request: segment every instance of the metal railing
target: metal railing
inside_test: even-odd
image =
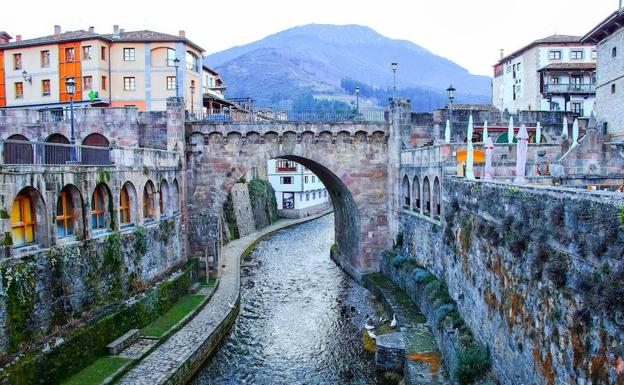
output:
[[[193,121],[239,123],[256,122],[260,123],[285,122],[387,122],[387,113],[384,109],[350,110],[290,110],[268,109],[255,109],[251,111],[227,109],[204,112],[205,111],[197,111],[193,113],[187,112],[187,119]]]
[[[14,140],[5,140],[0,142],[2,164],[7,165],[26,165],[30,164],[39,165],[64,165],[68,164],[89,165],[112,165],[111,148],[107,147],[99,147],[43,142],[38,142]],[[71,160],[75,156],[75,163]]]
[[[596,84],[544,84],[544,92],[547,93],[596,93]]]

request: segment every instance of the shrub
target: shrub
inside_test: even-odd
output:
[[[403,246],[404,236],[403,232],[399,232],[398,234],[397,232],[395,243],[395,248],[399,249]]]
[[[415,258],[412,257],[407,255],[398,255],[396,256],[395,256],[392,262],[392,265],[396,268],[400,268],[405,265],[413,264],[417,263],[416,262]]]
[[[472,343],[473,344],[459,351],[457,355],[457,365],[454,370],[454,378],[462,385],[472,384],[486,376],[491,367],[491,360],[489,347],[481,344]]]
[[[557,258],[551,259],[546,265],[546,272],[547,276],[556,288],[561,288],[565,286],[566,282],[567,264],[565,260],[560,256]]]

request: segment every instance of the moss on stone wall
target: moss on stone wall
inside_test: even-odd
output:
[[[224,201],[223,210],[225,219],[225,223],[228,228],[230,234],[224,234],[224,239],[226,243],[235,239],[239,239],[239,233],[238,226],[236,220],[235,209],[231,192],[227,196],[225,203]]]
[[[256,229],[260,229],[278,221],[277,202],[275,196],[275,191],[270,183],[264,180],[254,179],[248,183],[248,188]]]
[[[192,272],[195,268],[195,263],[189,262],[182,272],[174,278],[158,285],[141,296],[138,300],[131,303],[126,302],[115,307],[108,313],[84,325],[73,330],[62,336],[63,342],[56,346],[50,347],[48,352],[40,351],[30,352],[20,356],[17,360],[7,366],[0,375],[0,382],[15,385],[55,384],[93,362],[97,357],[106,353],[106,345],[126,332],[131,329],[144,327],[160,315],[167,311],[181,296],[185,295],[191,282]],[[30,314],[27,308],[20,314]],[[9,298],[20,298],[15,295],[9,295]],[[22,301],[21,306],[25,306]]]
[[[24,262],[11,266],[3,266],[3,270],[2,279],[5,290],[6,316],[6,322],[9,340],[8,352],[11,353],[17,351],[32,341],[35,331],[31,325],[36,299],[36,279],[33,265],[29,262]]]

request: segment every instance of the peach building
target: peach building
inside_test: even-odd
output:
[[[183,30],[177,36],[148,30],[127,32],[115,25],[112,34],[98,34],[92,26],[87,30],[61,32],[61,26],[54,26],[54,35],[24,40],[18,34],[14,40],[7,32],[0,32],[0,107],[27,107],[60,108],[70,101],[65,91],[65,80],[73,77],[76,83],[75,105],[123,107],[132,106],[140,110],[164,111],[166,107],[166,98],[174,96],[184,97],[187,111],[204,105],[204,90],[213,90],[215,86],[204,82],[217,81],[218,75],[212,71],[207,72],[202,63],[204,50],[186,38]],[[177,71],[175,59],[179,59]]]

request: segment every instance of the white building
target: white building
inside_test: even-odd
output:
[[[512,113],[523,110],[562,111],[575,112],[582,116],[590,116],[595,98],[596,79],[595,75],[597,51],[594,43],[582,42],[579,36],[554,35],[535,41],[505,57],[501,52],[501,59],[494,67],[493,90],[493,104],[502,111],[507,110]]]
[[[610,135],[613,141],[624,141],[624,27],[624,9],[613,13],[583,37],[582,41],[593,44],[597,44],[597,75],[596,98],[596,116],[603,133]]]
[[[315,174],[303,166],[293,161],[281,159],[272,159],[268,161],[268,179],[275,190],[278,210],[281,216],[292,218],[307,216],[325,210],[329,207],[329,198],[328,193],[323,184]]]

